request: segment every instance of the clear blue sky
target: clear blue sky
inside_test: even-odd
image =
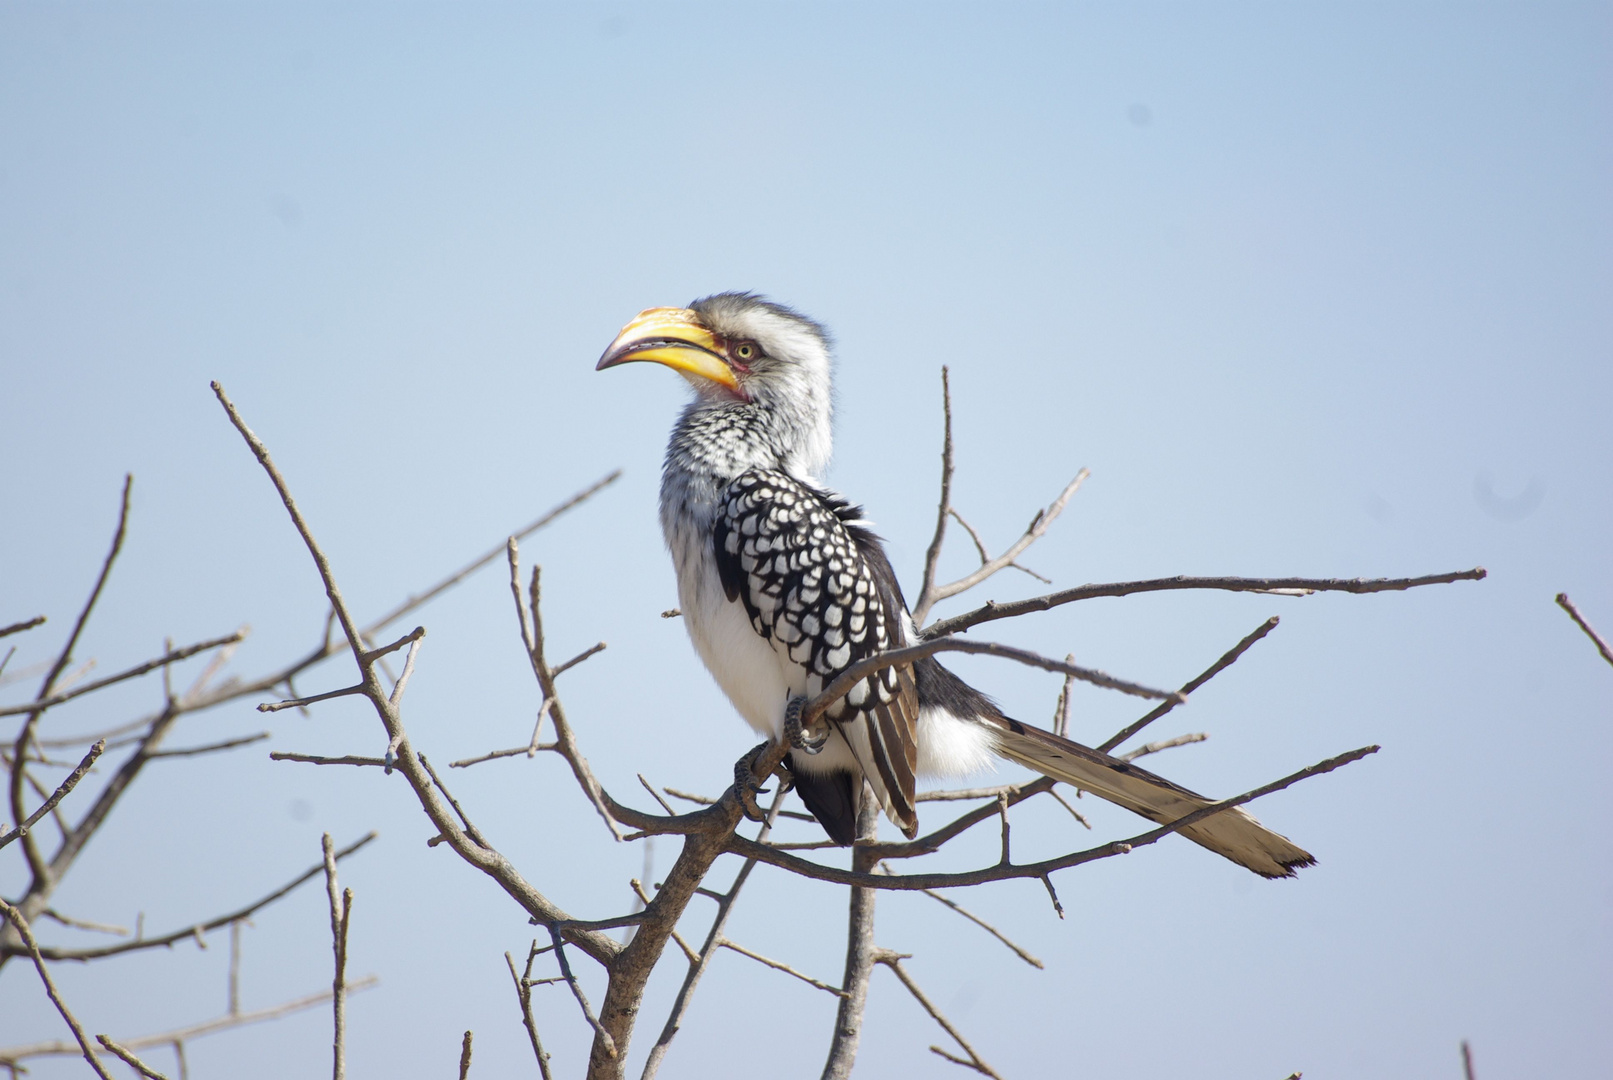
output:
[[[1264,883],[1180,840],[1057,877],[1070,918],[1058,922],[1036,883],[998,884],[965,898],[1049,963],[1037,973],[922,895],[883,899],[879,936],[1008,1077],[1454,1077],[1468,1037],[1482,1078],[1597,1074],[1611,1057],[1613,672],[1551,601],[1563,589],[1613,632],[1613,21],[1605,5],[592,5],[584,7],[6,4],[0,25],[0,623],[47,612],[12,664],[36,664],[58,646],[105,550],[123,472],[136,474],[132,537],[81,653],[108,671],[250,621],[240,671],[267,670],[313,644],[324,616],[319,583],[265,480],[207,392],[219,378],[275,452],[361,614],[381,612],[612,467],[623,482],[526,548],[547,567],[550,641],[561,656],[604,638],[611,648],[566,677],[567,705],[597,771],[619,797],[635,799],[635,775],[714,793],[751,740],[686,645],[653,511],[660,449],[684,391],[666,371],[592,372],[597,354],[633,312],[732,287],[759,290],[823,319],[839,337],[836,485],[870,509],[911,592],[934,513],[940,364],[954,375],[960,508],[1000,547],[1083,465],[1094,475],[1028,564],[1062,584],[1186,573],[1398,576],[1485,565],[1491,579],[1400,595],[1304,598],[1179,594],[1086,603],[1000,630],[998,637],[1158,685],[1183,682],[1272,613],[1283,626],[1158,730],[1212,738],[1152,759],[1173,780],[1226,796],[1368,741],[1380,755],[1260,803],[1258,815],[1320,857],[1296,882]],[[522,913],[444,851],[396,778],[270,762],[262,744],[223,758],[160,763],[88,851],[55,905],[83,919],[177,927],[256,897],[315,860],[320,832],[383,835],[343,872],[356,894],[352,970],[383,981],[350,1005],[351,1076],[451,1076],[462,1030],[477,1031],[477,1076],[530,1071],[501,955],[530,939]],[[537,702],[497,568],[435,604],[406,714],[415,743],[441,762],[525,739]],[[497,844],[570,910],[600,915],[625,907],[642,852],[610,843],[555,759],[456,769],[455,789]],[[732,955],[720,961],[662,1075],[710,1077],[738,1059],[773,1076],[817,1076],[833,1010],[827,997]],[[57,973],[91,1030],[133,1036],[221,1011],[226,957],[216,942]],[[841,892],[758,870],[731,936],[831,981],[840,973]],[[245,938],[244,1006],[265,1006],[329,982],[324,901],[313,888],[261,916]],[[270,729],[273,749],[374,755],[383,747],[374,715],[339,701],[306,718],[235,707],[183,724],[175,746]],[[193,1077],[317,1075],[329,1053],[323,1012],[193,1044]],[[959,1076],[924,1048],[942,1036],[883,972],[877,975],[860,1075]],[[1056,677],[963,659],[954,666],[1031,721],[1051,715]],[[31,971],[11,964],[0,979],[0,1044],[59,1031]],[[562,1075],[576,1074],[587,1043],[568,997],[553,990],[537,1010]],[[153,684],[52,715],[52,733],[110,724],[157,700]],[[1129,699],[1082,689],[1072,734],[1097,742],[1140,712]],[[1088,842],[1057,807],[1024,813],[1014,834],[1027,855]],[[636,1050],[654,1041],[680,961],[653,984]],[[1129,835],[1138,819],[1096,806],[1099,835]],[[1027,596],[1038,584],[1015,575],[979,597]],[[0,892],[22,883],[15,849],[0,855]],[[300,688],[342,686],[351,673],[333,662]],[[81,1076],[84,1064],[39,1062],[36,1077]],[[957,860],[995,858],[984,833]]]

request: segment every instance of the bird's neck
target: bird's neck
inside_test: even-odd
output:
[[[697,400],[684,411],[672,433],[663,469],[662,499],[664,510],[678,506],[695,513],[712,504],[732,480],[751,468],[773,468],[810,482],[818,482],[827,468],[831,449],[830,417],[827,402],[799,401],[794,407],[765,399],[745,402]]]
[[[832,445],[828,409],[812,407],[816,403],[802,402],[793,407],[763,399],[752,402],[697,400],[685,410],[674,429],[667,451],[666,469],[706,474],[725,484],[752,467],[774,468],[805,480],[818,480],[826,470]]]

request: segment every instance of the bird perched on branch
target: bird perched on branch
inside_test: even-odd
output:
[[[802,707],[847,667],[865,658],[914,643],[919,637],[880,541],[863,522],[862,511],[821,483],[831,455],[831,341],[825,329],[810,318],[750,293],[723,293],[697,300],[687,308],[648,309],[629,322],[597,363],[600,370],[639,360],[660,363],[682,374],[696,393],[673,429],[665,458],[660,498],[660,519],[676,570],[681,613],[698,654],[743,718],[760,733],[792,744],[786,762],[801,799],[835,842],[855,840],[858,797],[865,778],[891,821],[910,839],[917,834],[916,776],[957,776],[979,771],[999,755],[1106,799],[1159,823],[1170,823],[1213,802],[1122,760],[1006,717],[994,703],[930,657],[870,674],[824,712],[828,724],[802,725]],[[1183,835],[1264,877],[1283,877],[1315,861],[1307,852],[1262,826],[1241,808],[1231,808],[1183,829]]]

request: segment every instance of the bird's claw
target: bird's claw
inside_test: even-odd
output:
[[[807,701],[806,696],[794,696],[787,702],[784,725],[784,735],[792,748],[810,755],[816,755],[821,751],[828,740],[830,732],[827,724],[821,722],[810,729],[802,724],[802,714]]]
[[[771,744],[763,742],[736,762],[734,769],[734,791],[746,818],[752,821],[760,822],[766,820],[766,814],[756,801],[757,795],[768,794],[768,789],[761,787],[761,779],[756,776],[754,769],[755,763]]]

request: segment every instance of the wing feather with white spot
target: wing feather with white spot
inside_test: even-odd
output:
[[[876,538],[856,524],[856,509],[780,471],[753,468],[733,481],[722,495],[713,531],[714,555],[727,598],[743,603],[755,631],[802,669],[805,694],[813,697],[841,671],[868,656],[905,644],[900,593]],[[915,794],[917,695],[911,667],[885,669],[870,676],[827,711],[826,716],[843,730],[865,732],[872,760],[864,762],[865,772],[889,817],[910,837],[916,834]]]

